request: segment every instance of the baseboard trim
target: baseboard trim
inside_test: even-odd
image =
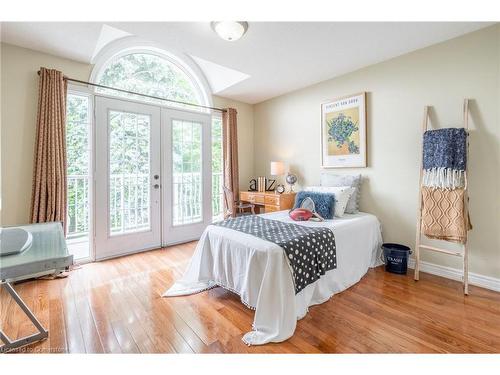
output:
[[[462,281],[462,270],[450,267],[438,265],[430,262],[420,261],[420,271],[458,281]],[[469,282],[470,284],[495,291],[500,292],[500,279],[492,277],[469,272]],[[415,264],[415,260],[411,257],[408,262],[408,268],[414,269]]]

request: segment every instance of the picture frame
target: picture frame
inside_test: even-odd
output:
[[[356,94],[340,97],[321,104],[321,168],[365,168],[367,165],[367,125],[366,102],[366,92],[362,92]]]

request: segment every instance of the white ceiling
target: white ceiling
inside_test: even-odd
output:
[[[38,23],[4,23],[2,24],[1,41],[83,62],[91,63],[96,53],[110,41],[128,34],[162,45],[165,49],[187,54],[197,61],[216,94],[252,104],[398,56],[488,26],[493,23],[465,22],[356,23],[352,22],[249,22],[249,29],[243,38],[235,42],[228,42],[221,39],[211,30],[209,22],[117,22],[59,23],[52,22]],[[224,68],[230,69],[232,73],[224,77]],[[108,29],[106,24],[117,30]],[[229,79],[233,75],[240,78]]]

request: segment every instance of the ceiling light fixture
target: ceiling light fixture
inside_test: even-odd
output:
[[[211,26],[214,31],[223,39],[229,41],[235,41],[239,39],[244,35],[248,28],[248,23],[243,21],[215,21],[211,22]]]

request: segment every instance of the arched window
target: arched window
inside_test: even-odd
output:
[[[163,51],[151,49],[129,49],[116,54],[99,67],[94,81],[99,84],[148,95],[189,103],[204,105],[210,105],[207,94],[200,79],[192,72],[188,65]],[[195,110],[204,110],[197,107],[184,105],[126,93],[115,90],[97,88],[97,92],[117,96]]]

